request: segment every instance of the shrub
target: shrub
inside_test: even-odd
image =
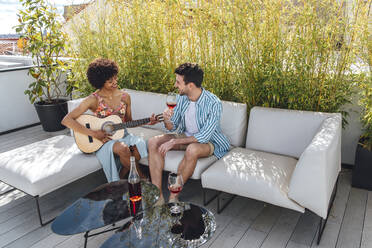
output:
[[[372,151],[372,75],[372,28],[368,22],[368,19],[372,17],[371,9],[372,5],[372,1],[368,1],[368,8],[361,10],[365,12],[363,16],[366,20],[360,24],[361,36],[361,44],[358,56],[362,60],[361,64],[368,67],[366,77],[358,83],[359,89],[359,104],[362,110],[361,112],[362,134],[360,140],[360,144],[365,148]]]
[[[56,10],[44,0],[20,0],[24,9],[18,12],[18,18],[19,24],[16,28],[16,32],[20,34],[23,42],[21,43],[24,53],[29,53],[35,61],[36,66],[29,69],[29,74],[36,80],[32,82],[24,93],[29,96],[31,103],[37,102],[52,103],[62,96],[64,96],[64,81],[60,79],[67,70],[67,66],[60,58],[64,53],[66,38],[65,34],[61,31],[62,25],[58,20]]]
[[[196,1],[158,0],[147,1],[137,0],[130,1],[110,0],[103,11],[87,11],[73,27],[71,53],[76,59],[73,68],[75,85],[78,92],[83,95],[91,94],[92,88],[88,85],[85,75],[85,71],[89,62],[95,58],[102,57],[113,59],[120,65],[119,82],[121,87],[164,93],[172,90],[175,78],[173,72],[177,65],[187,61],[200,63],[205,72],[204,87],[223,99],[247,103],[249,108],[257,105],[271,107],[331,112],[343,112],[341,106],[349,102],[355,83],[359,79],[359,75],[354,73],[350,69],[356,58],[356,50],[360,41],[360,33],[358,28],[363,20],[360,9],[367,8],[363,0],[357,0],[352,9],[353,22],[345,18],[345,7],[339,1],[329,0],[300,0],[296,1],[276,0],[249,1],[243,0],[222,0]]]

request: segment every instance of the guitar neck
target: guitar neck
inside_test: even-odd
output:
[[[118,130],[126,128],[130,128],[140,126],[150,122],[150,118],[143,118],[145,119],[141,119],[127,122],[124,123],[114,124],[113,127],[115,131]]]

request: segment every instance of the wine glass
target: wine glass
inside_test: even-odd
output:
[[[170,172],[168,179],[168,188],[172,194],[177,194],[182,190],[183,186],[183,181],[182,176],[181,174],[171,173]],[[181,206],[177,205],[177,200],[174,205],[170,208],[170,212],[174,214],[178,214],[182,211]]]
[[[166,99],[166,103],[168,107],[168,108],[172,109],[176,106],[177,102],[176,97],[177,99],[177,94],[173,92],[169,92]]]

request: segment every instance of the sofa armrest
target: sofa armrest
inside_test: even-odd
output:
[[[70,112],[80,105],[80,103],[86,98],[78,98],[76,99],[70,100],[67,102],[68,106],[68,112]],[[84,113],[87,114],[92,114],[90,115],[94,114],[89,110],[88,110]],[[70,129],[70,135],[73,136],[73,131],[74,130]]]
[[[295,169],[292,175],[290,183],[288,197],[295,201],[304,207],[312,211],[323,218],[327,218],[328,207],[334,186],[341,168],[341,131],[342,127],[340,114],[335,114],[335,116],[325,119],[321,126],[311,142],[301,155],[298,161]]]

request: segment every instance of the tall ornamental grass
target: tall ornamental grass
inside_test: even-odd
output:
[[[365,149],[372,151],[372,76],[371,78],[372,70],[372,1],[369,1],[368,9],[363,9],[363,11],[367,11],[365,16],[368,18],[368,21],[362,22],[360,28],[362,36],[361,37],[361,44],[362,44],[359,48],[359,57],[364,63],[364,65],[368,66],[369,72],[365,79],[358,82],[359,89],[359,105],[361,108],[361,113],[362,133],[359,142]]]
[[[86,95],[92,92],[85,75],[86,69],[90,61],[98,57],[110,58],[118,62],[120,67],[119,82],[121,87],[164,93],[173,90],[174,79],[174,69],[183,62],[196,62],[201,65],[205,72],[204,87],[223,99],[247,103],[249,108],[257,105],[271,107],[331,112],[342,111],[341,106],[348,103],[359,74],[351,71],[351,65],[355,63],[361,40],[360,26],[367,21],[365,9],[371,0],[355,0],[355,4],[345,9],[344,1],[326,0],[249,0],[211,0],[207,1],[155,0],[150,1],[140,0],[125,1],[117,0],[108,0],[104,8],[94,11],[87,11],[74,23],[71,34],[71,54],[76,59],[72,67],[74,85],[80,94]]]

